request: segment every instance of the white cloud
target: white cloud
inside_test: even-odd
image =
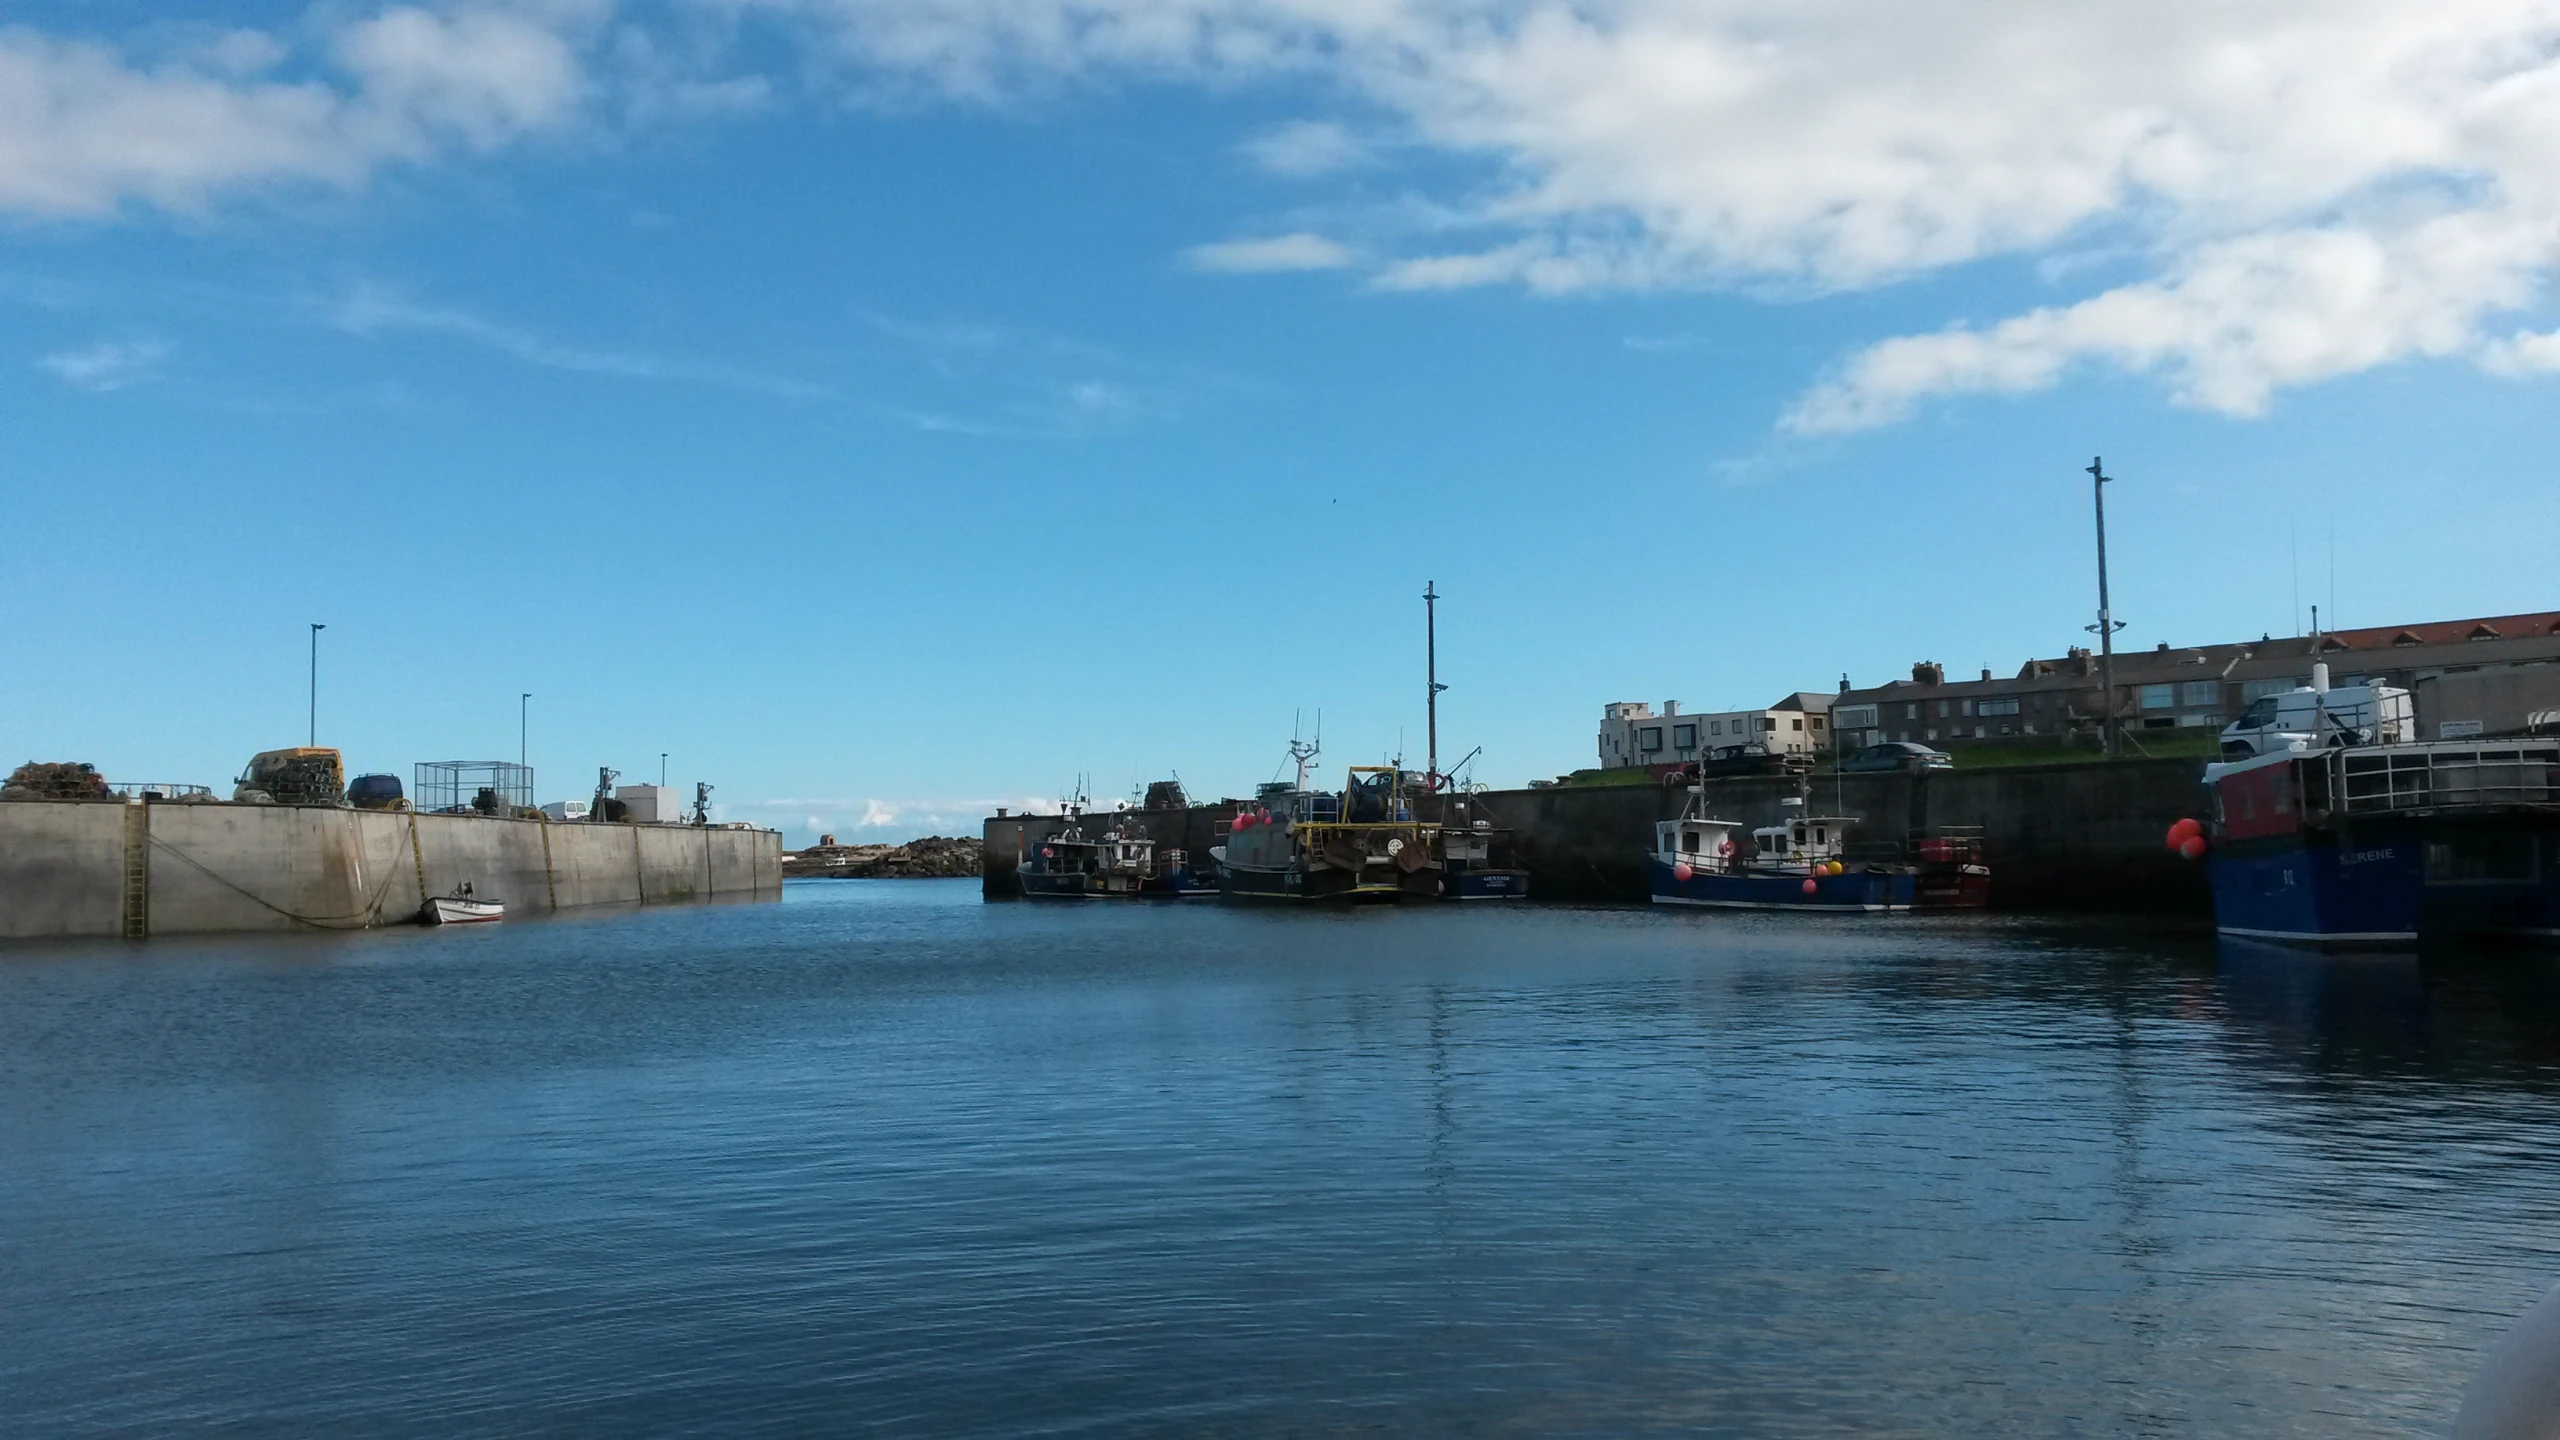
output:
[[[2484,364],[2494,372],[2511,375],[2525,375],[2543,371],[2560,371],[2560,331],[2537,333],[2521,332],[2511,337],[2491,342],[2484,351]]]
[[[1244,146],[1245,153],[1260,166],[1276,174],[1297,178],[1317,177],[1364,166],[1373,158],[1367,145],[1345,126],[1323,121],[1295,121],[1255,137]]]
[[[1264,273],[1344,269],[1356,261],[1347,247],[1314,233],[1300,232],[1265,238],[1242,239],[1197,246],[1185,252],[1186,261],[1193,269],[1225,273]]]
[[[103,341],[76,349],[42,356],[36,364],[74,387],[95,392],[111,391],[152,378],[158,364],[172,349],[166,342],[151,340],[132,341]]]
[[[2560,0],[1898,0],[916,0],[679,0],[667,33],[722,33],[743,17],[775,21],[802,44],[803,75],[837,74],[864,99],[932,94],[989,102],[1113,81],[1237,87],[1286,77],[1384,120],[1404,154],[1428,150],[1466,162],[1414,185],[1404,245],[1372,225],[1368,258],[1313,232],[1206,244],[1186,254],[1202,270],[1267,271],[1371,265],[1383,290],[1512,285],[1541,293],[1719,287],[1779,298],[1872,288],[1991,260],[2055,291],[2053,303],[1860,348],[1788,412],[1787,428],[1814,433],[1890,422],[1943,395],[2031,392],[2090,366],[2158,376],[2180,401],[2239,415],[2260,412],[2281,389],[2411,357],[2446,356],[2516,373],[2545,370],[2546,336],[2512,334],[2560,257]],[[154,63],[21,28],[0,31],[0,213],[102,215],[134,202],[188,208],[243,186],[360,184],[385,165],[499,148],[606,113],[649,117],[767,103],[755,77],[716,78],[716,55],[613,28],[600,0],[549,0],[549,9],[391,7],[344,23],[313,11],[327,45],[299,58],[277,37],[247,31]],[[1246,154],[1279,173],[1320,177],[1374,158],[1344,124],[1317,116],[1248,140]]]
[[[2309,383],[2404,358],[2469,355],[2513,371],[2533,368],[2539,337],[2518,337],[2499,352],[2477,332],[2479,316],[2524,304],[2547,239],[2501,215],[2459,212],[2391,233],[2345,228],[2250,235],[2201,247],[2163,280],[2118,287],[2070,306],[2040,309],[1980,330],[1964,327],[1885,341],[1860,351],[1839,374],[1798,401],[1782,422],[1789,431],[1818,434],[1860,429],[1904,419],[1927,397],[1968,393],[2020,393],[2048,388],[2074,363],[2097,362],[2136,373],[2164,372],[2180,402],[2238,416],[2262,414],[2277,388]]]
[[[189,56],[144,66],[102,45],[54,39],[25,28],[0,29],[0,211],[45,218],[107,216],[129,201],[193,210],[227,189],[293,183],[354,187],[385,163],[425,160],[447,149],[487,150],[572,119],[583,85],[569,42],[531,20],[490,10],[443,14],[396,6],[335,31],[330,48],[335,74],[318,67],[299,79],[272,75],[288,53],[282,41],[257,31],[235,31]]]
[[[347,333],[362,336],[403,331],[450,336],[491,348],[527,364],[579,373],[631,379],[697,382],[797,399],[831,398],[826,387],[786,377],[746,370],[717,360],[670,357],[647,352],[601,350],[558,344],[527,330],[460,309],[414,303],[377,289],[359,289],[331,308],[328,321]]]
[[[1895,339],[1856,354],[1790,413],[1791,428],[1830,431],[1889,421],[1940,394],[2037,389],[2086,364],[2160,375],[2183,402],[2249,415],[2280,389],[2408,357],[2441,355],[2524,369],[2537,346],[2489,340],[2492,317],[2528,304],[2560,255],[2560,0],[2097,0],[2075,5],[1979,0],[1172,0],[771,0],[820,28],[857,67],[968,96],[1110,72],[1231,83],[1284,73],[1313,75],[1397,116],[1412,144],[1486,162],[1491,179],[1456,197],[1466,236],[1378,262],[1381,289],[1516,285],[1540,292],[1726,287],[1779,297],[1868,288],[2003,257],[2083,294],[2012,318]],[[1257,159],[1317,168],[1331,135],[1291,127],[1248,146]],[[2069,258],[2090,249],[2137,275],[2105,289]]]
[[[741,813],[765,816],[765,823],[799,823],[812,839],[829,832],[848,842],[902,842],[931,835],[967,837],[981,834],[984,820],[1001,807],[1017,815],[1045,805],[1054,813],[1057,801],[1034,797],[958,798],[789,798],[747,803],[736,807]]]

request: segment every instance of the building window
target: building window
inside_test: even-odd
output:
[[[2214,706],[2220,701],[2220,686],[2216,680],[2186,681],[2181,685],[2181,703],[2186,706]]]
[[[1878,722],[1877,707],[1872,705],[1843,707],[1834,718],[1843,729],[1854,729],[1873,728]]]
[[[1977,713],[1984,716],[2017,715],[2020,710],[2019,698],[2015,696],[1985,698],[1979,702]]]
[[[1693,723],[1674,726],[1674,747],[1681,750],[1695,749],[1697,745],[1697,726]]]
[[[1939,738],[1939,731],[1934,727],[1930,727],[1925,730],[1926,740],[1933,742]]]
[[[1815,731],[1821,731],[1824,727],[1824,722],[1823,717],[1810,717],[1809,722],[1810,728]]]
[[[1918,702],[1911,702],[1906,704],[1906,720],[1917,720],[1920,716],[1920,706]]]
[[[1792,721],[1792,729],[1801,732],[1804,728],[1804,721],[1802,717],[1794,717]]]
[[[1661,726],[1644,727],[1640,732],[1640,747],[1642,751],[1650,753],[1659,751],[1663,748],[1662,744],[1663,734]]]
[[[2175,708],[2175,684],[2162,683],[2139,686],[2139,706],[2146,710]]]
[[[1761,731],[1773,733],[1776,729],[1776,722],[1774,717],[1762,717],[1760,724]]]

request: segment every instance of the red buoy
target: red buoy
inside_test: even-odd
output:
[[[1817,882],[1811,878],[1807,878],[1802,883],[1801,889],[1804,894],[1808,896],[1816,895],[1818,888]]]
[[[1686,883],[1691,879],[1694,873],[1692,866],[1686,861],[1674,863],[1673,872],[1676,881]]]
[[[2173,824],[2167,832],[2166,841],[2168,848],[2180,851],[2188,839],[2203,835],[2203,825],[2193,818],[2182,818]]]
[[[2189,836],[2178,848],[2178,853],[2188,860],[2200,860],[2207,853],[2208,843],[2201,834]]]

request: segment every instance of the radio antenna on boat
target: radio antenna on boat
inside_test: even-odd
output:
[[[1296,779],[1294,788],[1299,791],[1305,791],[1309,766],[1321,751],[1321,711],[1319,710],[1315,740],[1310,742],[1300,738],[1297,721],[1293,716],[1293,737],[1288,748],[1288,756],[1296,763]]]

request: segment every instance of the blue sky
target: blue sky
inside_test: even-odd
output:
[[[1175,771],[1199,793],[1237,793],[1275,771],[1295,714],[1323,712],[1328,765],[1423,754],[1421,586],[1442,590],[1443,758],[1483,746],[1477,777],[1508,785],[1586,764],[1604,701],[1739,705],[1936,661],[2002,672],[2080,641],[2093,604],[2086,463],[2107,456],[2117,608],[2135,646],[2290,630],[2313,601],[2345,626],[2549,608],[2557,342],[2543,286],[2560,232],[2560,24],[2545,6],[2140,7],[1909,6],[1943,43],[1900,46],[1857,7],[1676,2],[1493,6],[1399,0],[732,0],[640,5],[33,5],[0,33],[0,444],[14,560],[0,576],[0,749],[138,778],[215,782],[304,731],[307,621],[322,620],[320,730],[362,770],[514,752],[521,691],[544,796],[584,795],[597,765],[712,784],[728,817],[884,839],[957,828],[1090,777],[1102,798]]]

